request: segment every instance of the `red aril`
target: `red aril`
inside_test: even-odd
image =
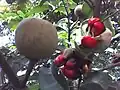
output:
[[[97,36],[103,33],[105,30],[104,24],[101,22],[95,22],[93,25],[92,29],[90,31],[91,35],[93,32],[94,36]]]
[[[71,60],[67,61],[65,65],[64,66],[68,69],[73,69],[77,66],[76,65],[75,61],[69,61]]]
[[[90,36],[84,36],[81,41],[81,45],[88,48],[95,48],[97,46],[97,42],[95,38]]]
[[[95,18],[90,18],[88,21],[88,26],[93,26],[94,23],[100,21],[100,18],[94,17]]]
[[[64,75],[69,79],[73,79],[73,80],[77,79],[80,75],[79,71],[75,69],[72,69],[70,70],[65,67],[64,67],[61,69]]]
[[[61,66],[65,64],[66,62],[66,60],[63,54],[62,54],[58,56],[57,56],[54,61],[54,64],[58,66]]]

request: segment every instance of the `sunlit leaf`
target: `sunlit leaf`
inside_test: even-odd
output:
[[[45,5],[41,6],[39,5],[34,7],[30,10],[29,11],[27,14],[27,16],[37,13],[39,13],[44,12],[44,11],[49,9],[49,6],[47,5]]]
[[[17,13],[20,17],[25,18],[25,14],[20,10],[18,11],[17,12]]]
[[[84,3],[83,6],[82,10],[85,16],[88,17],[92,16],[93,13],[92,10],[87,3]]]

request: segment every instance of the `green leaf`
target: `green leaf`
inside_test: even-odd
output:
[[[34,84],[30,86],[29,89],[30,90],[39,90],[39,86],[40,88],[39,84]]]
[[[17,12],[17,13],[20,17],[25,18],[25,14],[20,10],[18,11]]]
[[[115,29],[112,25],[112,23],[110,19],[108,19],[104,21],[104,23],[106,27],[106,28],[110,29],[114,37],[115,33]]]
[[[30,10],[29,11],[27,14],[27,16],[37,13],[44,12],[44,11],[49,9],[49,7],[50,6],[46,5],[41,6],[39,5],[34,7]]]
[[[84,3],[83,6],[82,10],[84,14],[87,18],[91,17],[93,15],[93,11],[92,10],[87,3]]]
[[[15,13],[9,12],[11,13],[2,13],[4,14],[0,15],[0,18],[5,19],[12,18],[10,17],[14,18],[16,18],[14,17],[18,15]]]
[[[53,12],[58,12],[62,13],[66,15],[66,11],[64,6],[62,6],[58,8]]]
[[[12,49],[16,49],[16,46],[14,45],[12,45],[8,48]]]
[[[62,31],[58,32],[58,34],[59,38],[63,39],[67,39],[68,33],[64,31]]]
[[[8,26],[9,26],[11,31],[14,31],[17,27],[17,26],[20,21],[20,20],[13,19],[9,22]]]

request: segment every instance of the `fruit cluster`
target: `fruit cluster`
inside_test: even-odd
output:
[[[88,30],[87,31],[88,35],[83,36],[82,40],[81,41],[81,45],[88,48],[95,48],[97,45],[97,39],[96,41],[95,37],[100,35],[101,34],[105,31],[105,27],[103,23],[104,22],[101,22],[100,18],[95,18],[97,17],[93,18],[90,18],[88,21],[88,29],[87,27]]]
[[[73,49],[69,48],[64,50],[63,53],[56,57],[55,61],[54,59],[54,64],[59,67],[62,72],[68,79],[72,79],[73,80],[78,78],[82,75],[86,75],[90,70],[90,66],[92,62],[91,60],[92,56],[96,51],[98,52],[100,48],[100,50],[104,50],[110,43],[112,35],[112,32],[108,29],[106,28],[105,30],[105,27],[103,23],[100,19],[101,18],[90,18],[88,21],[88,26],[86,32],[87,30],[87,35],[83,36],[81,40],[81,44],[74,47],[76,48]],[[87,52],[86,49],[89,49]],[[93,48],[95,48],[94,50],[93,52]],[[90,58],[88,57],[91,56]],[[92,52],[91,50],[92,48]]]
[[[89,71],[89,66],[90,62],[86,60],[85,59],[83,63],[83,60],[77,59],[79,58],[72,57],[68,59],[67,59],[63,53],[59,55],[58,55],[54,61],[54,64],[59,67],[61,71],[64,75],[65,76],[69,79],[74,80],[81,77],[81,74],[86,73]]]

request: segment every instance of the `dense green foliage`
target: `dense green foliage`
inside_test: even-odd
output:
[[[16,49],[14,39],[14,32],[18,24],[21,20],[25,18],[34,17],[41,18],[47,20],[51,22],[56,26],[58,33],[59,41],[58,45],[61,50],[68,47],[74,47],[74,40],[80,36],[77,34],[83,34],[81,28],[80,29],[81,22],[92,16],[93,16],[93,9],[85,2],[86,0],[37,0],[31,1],[33,0],[29,0],[25,2],[27,3],[19,2],[19,3],[16,1],[12,3],[0,4],[0,19],[2,24],[1,25],[0,30],[1,34],[0,35],[6,36],[10,38],[10,44],[6,43],[6,45],[5,47],[1,49],[4,54],[8,60],[9,64],[14,63],[10,66],[12,66],[14,70],[14,67],[16,67],[15,73],[17,74],[18,71],[24,71],[26,65],[23,65],[23,63],[26,63],[27,65],[28,60],[23,56],[19,55]],[[96,58],[95,56],[94,59],[93,67],[98,68],[103,67],[112,62],[112,56],[113,52],[117,52],[118,51],[117,44],[115,43],[111,43],[111,46],[104,52],[100,54],[96,54]],[[101,6],[101,18],[103,19],[107,16],[112,14],[110,13],[114,13],[120,6],[119,2],[116,0],[107,0],[105,1],[103,0],[104,3]],[[38,69],[40,68],[41,62],[39,62],[36,66],[39,68],[34,68],[33,73],[30,78],[28,82],[28,85],[30,85],[30,90],[37,90],[38,86],[38,83],[37,79],[39,71]],[[116,14],[110,17],[110,24],[108,25],[111,29],[111,26],[110,25],[114,26],[114,28],[112,27],[113,30],[112,30],[116,35],[119,31],[120,23],[120,17],[117,17],[119,13]],[[78,4],[83,5],[82,9],[82,13],[83,11],[84,15],[79,17],[79,22],[76,20],[78,20],[76,16],[74,14],[74,9]],[[117,79],[118,78],[120,77],[118,74],[119,74],[118,68],[115,68],[110,71],[111,76],[112,76]],[[8,34],[3,34],[5,30],[7,30]],[[52,60],[54,57],[53,55]],[[1,27],[4,26],[3,28]],[[25,59],[24,61],[22,60]],[[21,0],[17,0],[19,1]],[[93,1],[95,0],[91,0]]]

